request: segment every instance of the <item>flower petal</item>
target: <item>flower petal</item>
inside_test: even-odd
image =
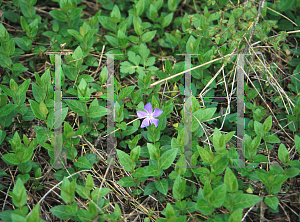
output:
[[[152,117],[156,117],[160,116],[163,112],[163,111],[157,108],[155,108],[155,110],[152,115]]]
[[[141,126],[141,128],[148,127],[149,125],[149,118],[145,118],[142,123]]]
[[[151,117],[150,122],[151,124],[155,123],[154,124],[157,129],[159,121],[160,120],[153,118],[152,118]]]
[[[149,116],[149,114],[143,111],[137,111],[138,118],[140,119],[145,118]]]
[[[151,115],[153,110],[152,107],[151,103],[147,103],[144,107],[144,111],[145,109],[147,113],[148,111],[149,115]]]

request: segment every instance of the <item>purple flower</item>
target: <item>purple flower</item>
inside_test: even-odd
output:
[[[158,127],[159,120],[154,118],[155,117],[157,117],[161,115],[163,111],[157,108],[156,107],[154,112],[152,112],[153,109],[151,103],[147,103],[144,107],[144,110],[147,112],[141,111],[137,111],[138,118],[140,119],[145,118],[142,123],[141,126],[141,128],[148,127],[149,125],[149,120],[151,124],[155,123],[155,127]]]

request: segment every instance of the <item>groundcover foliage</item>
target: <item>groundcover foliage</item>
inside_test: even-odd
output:
[[[299,161],[300,145],[300,70],[298,42],[300,31],[299,0],[262,1],[210,0],[199,1],[193,0],[136,0],[110,1],[54,0],[45,2],[34,0],[1,1],[0,48],[0,134],[1,156],[0,182],[2,211],[0,217],[4,221],[123,221],[196,221],[223,222],[254,221],[279,218],[295,221],[299,220],[299,181],[300,165]],[[62,102],[61,116],[63,167],[54,166],[55,152],[55,129],[59,123],[54,114],[55,78],[61,78]],[[244,79],[245,104],[244,119],[245,135],[241,144],[237,129],[239,112],[236,99],[237,85],[238,54],[245,54]],[[107,149],[108,132],[107,121],[108,114],[114,115],[115,161]],[[114,54],[114,96],[108,94],[110,67],[108,54]],[[61,77],[57,76],[55,52],[61,54]],[[106,106],[112,96],[114,100],[114,113]],[[192,78],[190,84],[185,84],[188,73]],[[185,54],[193,54],[189,63]],[[191,89],[191,98],[184,98]],[[185,109],[185,104],[190,104],[190,111]],[[244,148],[237,152],[240,143]],[[189,121],[190,129],[185,127]]]

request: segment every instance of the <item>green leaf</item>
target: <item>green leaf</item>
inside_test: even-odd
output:
[[[273,209],[277,209],[279,202],[278,198],[275,196],[268,196],[264,198],[264,203],[268,206]]]
[[[148,183],[144,190],[144,195],[150,195],[157,190],[155,186],[154,182],[150,182],[149,185]]]
[[[153,30],[155,31],[150,31],[143,34],[141,38],[141,40],[144,44],[144,42],[148,42],[152,40],[155,36],[157,30]]]
[[[23,152],[21,160],[22,163],[24,163],[28,161],[32,158],[33,152],[33,147],[28,147],[30,148],[26,148]]]
[[[223,184],[219,186],[213,190],[211,195],[209,199],[209,201],[210,205],[216,208],[218,208],[222,206],[225,200],[226,196],[226,186],[227,185]]]
[[[10,104],[3,106],[2,108],[1,106],[0,113],[0,117],[7,116],[19,106],[15,104]]]
[[[30,81],[32,80],[28,79],[22,83],[18,88],[17,92],[17,96],[21,95],[26,93],[29,87],[30,83]]]
[[[120,91],[119,96],[120,100],[122,100],[130,94],[132,93],[136,86],[134,85],[126,87],[125,87]]]
[[[83,55],[83,54],[82,50],[80,46],[78,46],[75,50],[73,54],[72,53],[72,58],[76,60],[79,60],[75,62],[75,68],[76,66],[78,70],[79,69],[82,63]]]
[[[163,170],[167,169],[171,166],[174,161],[176,157],[176,155],[178,151],[178,149],[170,149],[163,153],[161,157],[160,157],[158,161],[159,167],[159,168]]]
[[[194,113],[194,116],[198,119],[199,122],[205,122],[211,119],[212,117],[215,113],[217,108],[207,108],[205,109],[200,109]],[[197,120],[193,120],[193,121],[197,121]]]
[[[26,19],[22,16],[21,15],[20,20],[21,26],[23,30],[27,33],[31,32],[30,31],[28,24],[26,21]]]
[[[277,3],[279,4],[276,4],[277,10],[281,12],[287,11],[289,9],[293,6],[295,0],[282,0]]]
[[[144,7],[145,3],[144,5],[144,0],[140,0],[135,4],[134,9],[135,7],[136,16],[140,16],[144,11]]]
[[[48,114],[48,110],[44,102],[42,100],[39,105],[39,110],[42,114],[47,115]]]
[[[289,153],[284,144],[280,144],[278,151],[278,156],[281,161],[285,163],[289,161]]]
[[[42,114],[39,109],[39,104],[33,100],[29,100],[30,105],[33,112],[36,117],[42,120],[45,120],[46,119],[46,115]]]
[[[144,168],[137,168],[133,174],[132,172],[132,176],[137,178],[146,177],[148,176]]]
[[[288,176],[284,175],[276,175],[274,181],[271,183],[272,187],[275,187],[280,185],[284,183],[288,178]]]
[[[185,156],[183,153],[178,160],[175,166],[175,172],[179,175],[183,175],[186,171],[187,167],[186,163]]]
[[[110,192],[110,189],[108,188],[98,188],[94,190],[93,190],[91,194],[91,196],[92,200],[96,201],[97,200],[100,198],[104,197],[106,195]]]
[[[156,176],[160,175],[161,171],[159,170],[158,169],[155,165],[151,165],[147,167],[147,175],[150,176],[156,177]]]
[[[128,47],[129,45],[128,40],[126,36],[122,31],[123,30],[118,30],[118,39],[117,37],[118,41],[118,45],[121,46],[122,49],[124,49]]]
[[[98,19],[101,25],[105,28],[109,30],[114,32],[116,31],[114,27],[116,26],[115,23],[112,22],[110,18],[111,17],[105,16],[98,16]]]
[[[265,121],[263,124],[263,127],[264,131],[268,132],[271,128],[272,126],[272,116],[270,115]]]
[[[153,160],[158,161],[158,160],[160,156],[160,150],[155,147],[152,143],[147,143],[147,147],[150,155],[150,159]]]
[[[0,54],[0,66],[2,66],[4,68],[10,67],[12,63],[12,61],[10,57],[6,57]]]
[[[135,68],[137,68],[129,62],[127,61],[125,61],[121,63],[120,70],[122,73],[133,74],[135,72]]]
[[[244,209],[252,206],[256,204],[260,201],[262,200],[262,198],[258,196],[247,194],[239,194],[235,196],[233,202],[235,208],[240,208]]]
[[[129,155],[122,151],[117,149],[117,153],[119,160],[121,164],[124,168],[125,170],[130,172],[134,170],[135,166],[135,164],[132,160]]]
[[[241,208],[239,208],[237,209],[231,213],[230,217],[229,218],[229,222],[240,222],[242,219],[243,213],[243,209]]]
[[[73,36],[79,41],[83,41],[83,38],[81,34],[77,31],[73,29],[68,29],[67,32],[71,34]]]
[[[198,200],[195,208],[197,209],[195,210],[199,210],[203,215],[209,215],[213,213],[214,212],[214,208],[209,206],[207,201],[202,199]]]
[[[139,146],[135,147],[135,148],[131,150],[130,157],[131,158],[133,162],[137,162],[139,158],[140,154],[140,146]]]
[[[79,116],[85,116],[86,113],[85,104],[80,102],[80,101],[69,99],[65,99],[67,100],[64,100],[67,104],[70,109],[75,113],[78,113]]]
[[[252,151],[256,150],[258,146],[259,146],[261,141],[261,137],[260,136],[256,136],[252,141],[250,146],[251,150]]]
[[[167,219],[167,221],[177,221],[177,218],[174,210],[171,204],[169,203],[167,203],[165,214],[165,216]]]
[[[168,0],[168,9],[172,12],[176,11],[178,4],[177,5],[177,0]]]
[[[67,16],[64,12],[57,10],[53,10],[48,13],[54,18],[62,22],[66,22],[67,20]]]
[[[180,176],[181,175],[177,175],[177,176],[174,182],[173,187],[172,193],[173,193],[174,198],[180,201],[184,198],[185,189],[186,185],[186,180],[182,180]]]
[[[167,195],[168,191],[168,181],[165,179],[161,179],[160,181],[156,181],[155,184],[156,189],[160,192],[165,195]]]
[[[167,27],[172,22],[173,18],[173,12],[171,12],[171,13],[164,17],[163,17],[161,25],[163,29],[164,28]]]
[[[173,105],[168,105],[170,106],[165,106],[161,109],[163,112],[159,117],[159,118],[163,118],[170,114],[171,113],[173,109]]]
[[[224,182],[226,186],[227,191],[232,193],[238,190],[238,182],[236,177],[232,171],[231,172],[230,168],[226,168],[224,179]]]
[[[201,157],[205,163],[210,164],[210,161],[212,160],[210,160],[208,152],[203,148],[199,146],[197,146],[198,151]]]
[[[165,33],[165,34],[170,41],[175,45],[178,45],[179,43],[179,39],[172,35],[168,33]],[[166,61],[168,61],[167,59]]]
[[[11,97],[15,97],[14,92],[9,88],[1,84],[0,83],[0,87],[7,95]]]
[[[19,159],[17,159],[15,154],[13,153],[7,153],[9,154],[4,154],[2,158],[4,161],[10,165],[14,166],[20,164],[20,163]]]
[[[78,167],[85,169],[90,169],[92,168],[92,164],[90,162],[86,157],[87,156],[83,156],[79,157],[77,162],[74,162],[74,164],[77,168]]]
[[[292,178],[298,176],[300,172],[300,170],[294,167],[291,167],[287,169],[285,173],[289,178]]]
[[[112,21],[112,22],[117,23],[119,23],[121,20],[121,14],[118,6],[116,5],[115,4],[111,13],[110,12],[110,17]]]
[[[29,222],[39,222],[40,220],[39,214],[40,212],[40,206],[38,202],[33,208],[30,214],[26,217],[26,221]]]
[[[118,182],[119,185],[125,187],[131,187],[136,185],[133,178],[131,177],[122,177]]]
[[[280,143],[281,142],[279,138],[275,135],[270,135],[264,138],[265,143],[266,142],[271,143]]]
[[[137,35],[139,36],[143,34],[143,30],[142,26],[139,21],[137,17],[134,17],[133,20],[134,29]]]
[[[92,118],[96,118],[101,117],[107,114],[107,113],[111,113],[112,112],[104,107],[100,106],[94,106],[96,107],[91,107],[89,108],[89,112],[88,117]]]
[[[149,12],[149,16],[152,21],[153,21],[158,17],[158,13],[156,9],[153,4],[150,4]]]
[[[27,196],[25,188],[21,179],[17,179],[17,180],[12,192],[9,193],[12,195],[12,199],[15,206],[20,208],[21,207],[25,205],[27,201]]]
[[[265,132],[263,128],[263,124],[262,124],[257,121],[255,121],[254,124],[254,129],[257,135],[263,138],[264,137],[266,132]]]
[[[261,181],[262,182],[267,186],[269,186],[269,183],[267,179],[267,175],[266,171],[262,170],[258,170],[260,169],[256,170],[255,171],[255,172]]]
[[[9,56],[13,55],[15,51],[15,45],[14,38],[10,39],[6,44],[7,44],[7,51],[6,49],[8,56]]]
[[[57,218],[65,220],[69,219],[72,215],[66,211],[66,205],[57,205],[59,206],[55,206],[50,209],[50,210]]]
[[[76,191],[78,194],[79,195],[83,198],[86,199],[90,198],[90,190],[80,185],[76,185]]]
[[[97,32],[97,29],[92,29],[88,31],[84,37],[84,42],[88,42]]]
[[[224,157],[218,156],[216,157],[215,157],[212,163],[213,164],[213,168],[215,171],[215,175],[219,175],[219,174],[223,173],[223,172],[227,166],[229,161],[229,157],[228,159],[227,156],[222,156]]]
[[[71,21],[75,20],[79,15],[80,17],[80,14],[82,10],[82,8],[76,8],[74,9],[73,9],[69,16],[70,20]]]

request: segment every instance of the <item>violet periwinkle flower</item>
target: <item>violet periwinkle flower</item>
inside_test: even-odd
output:
[[[148,103],[144,106],[144,110],[147,112],[141,111],[137,111],[138,118],[140,119],[145,118],[143,121],[141,125],[141,128],[148,127],[149,125],[149,120],[151,124],[150,125],[154,123],[155,127],[158,127],[159,120],[154,118],[155,117],[159,117],[163,112],[163,111],[157,108],[155,108],[154,112],[152,112],[153,110],[151,103]]]

